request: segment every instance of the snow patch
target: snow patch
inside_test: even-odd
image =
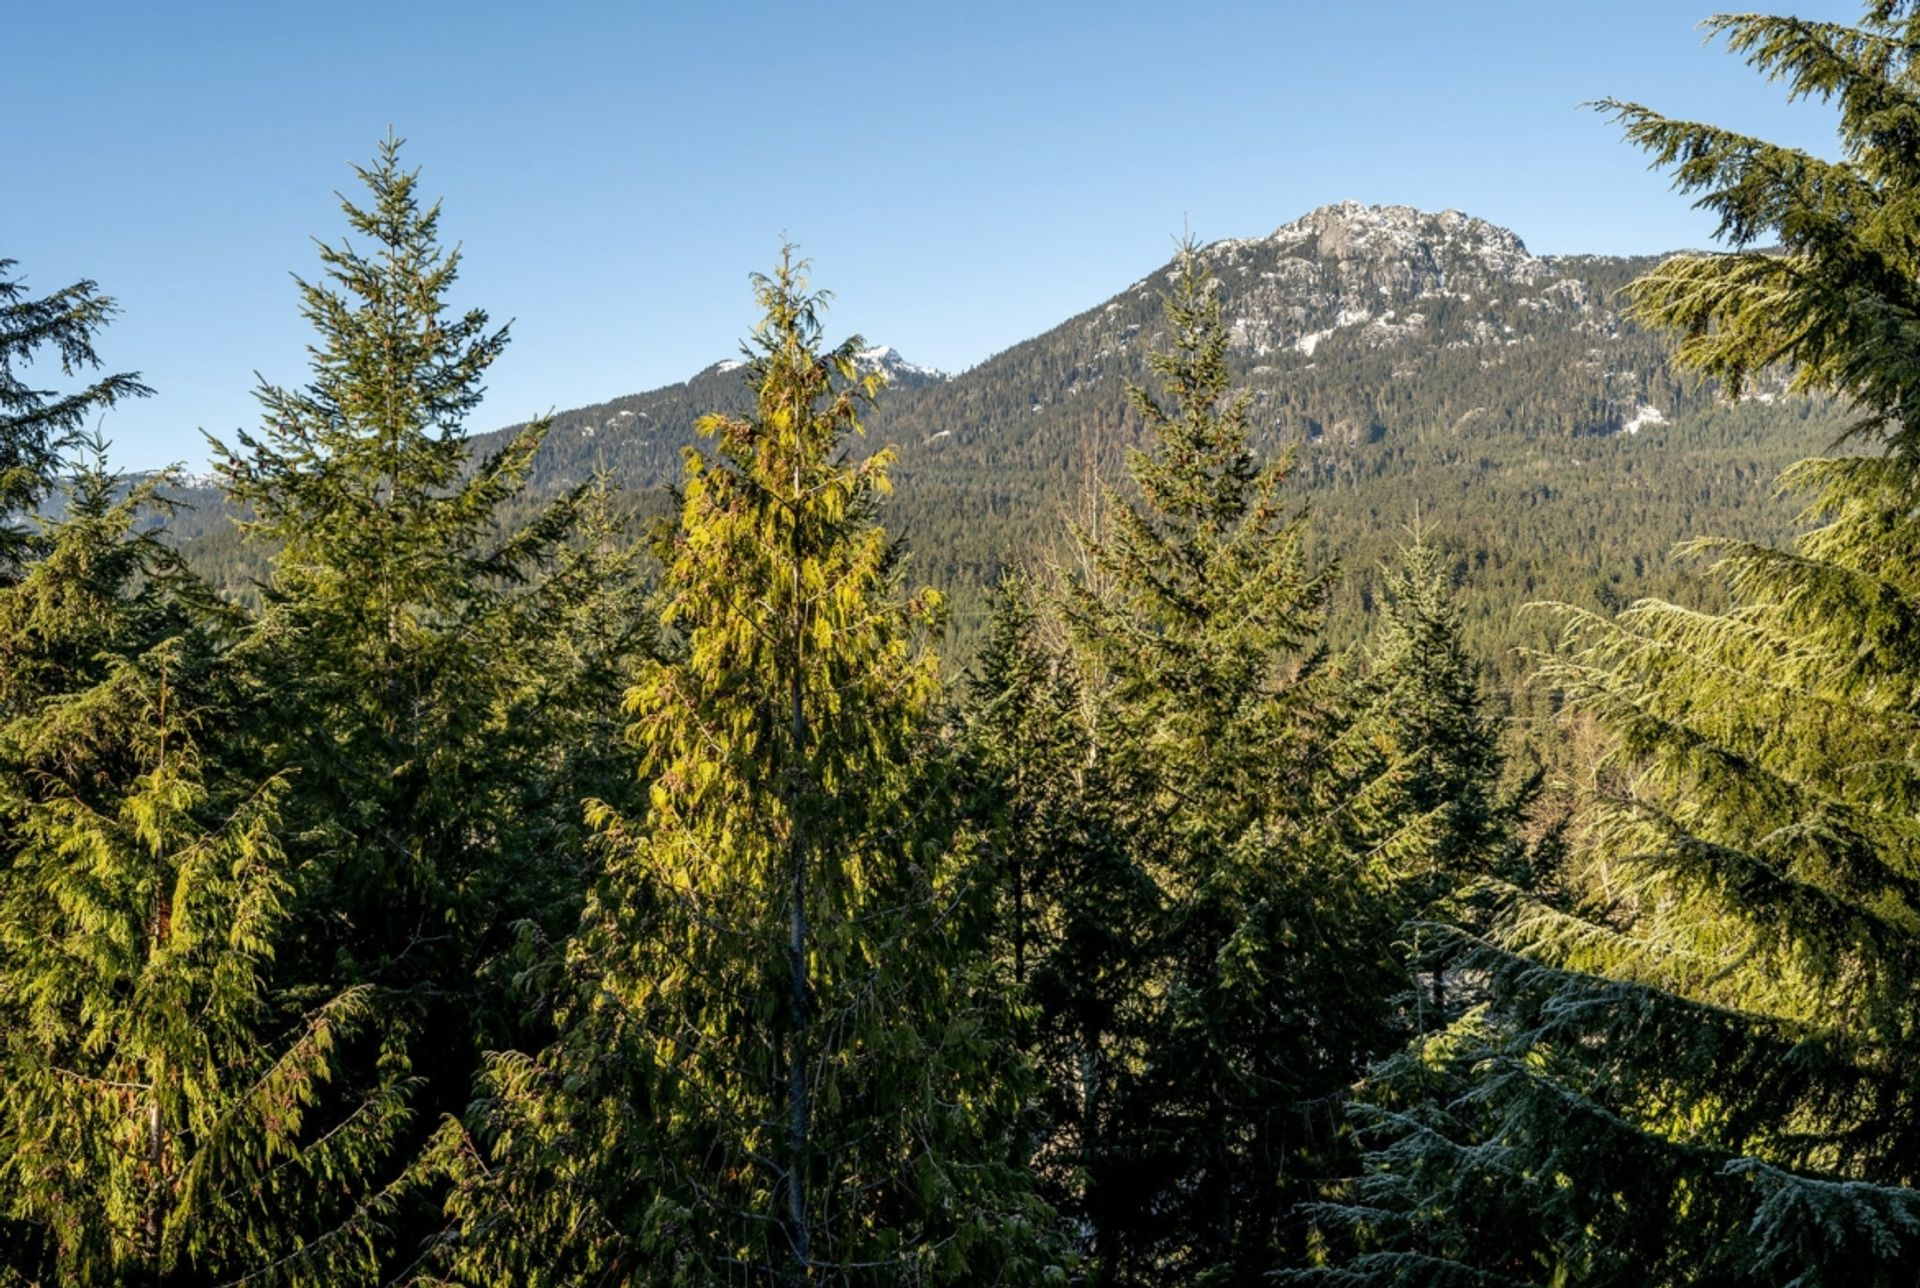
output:
[[[1659,408],[1643,403],[1636,407],[1632,416],[1622,423],[1621,432],[1635,436],[1643,427],[1665,425],[1668,417]]]
[[[947,374],[940,370],[907,361],[891,345],[878,345],[859,351],[854,355],[855,365],[869,369],[877,369],[889,375],[904,375],[921,377],[933,380],[947,380]]]

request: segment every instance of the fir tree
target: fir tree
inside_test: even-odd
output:
[[[1914,438],[1917,180],[1912,143],[1920,20],[1904,4],[1878,3],[1858,27],[1752,15],[1713,20],[1731,47],[1790,91],[1839,106],[1842,155],[1834,161],[1631,105],[1615,105],[1630,134],[1721,219],[1730,252],[1676,257],[1634,289],[1641,317],[1682,332],[1681,357],[1735,386],[1766,366],[1786,364],[1800,388],[1842,394],[1860,409],[1855,433],[1882,450],[1803,462],[1781,480],[1809,500],[1809,528],[1790,551],[1738,541],[1702,542],[1733,604],[1719,614],[1648,600],[1613,618],[1565,610],[1566,645],[1541,665],[1541,679],[1604,732],[1579,784],[1586,804],[1562,897],[1517,897],[1479,960],[1486,1002],[1396,1070],[1389,1136],[1362,1183],[1355,1211],[1378,1243],[1346,1276],[1366,1283],[1909,1284],[1920,1271],[1920,1202],[1913,1170],[1920,1134],[1913,1098],[1916,946],[1914,701],[1920,689],[1910,642],[1920,596]]]
[[[1435,920],[1480,922],[1488,882],[1527,885],[1555,835],[1550,827],[1529,845],[1525,832],[1542,780],[1538,772],[1509,785],[1501,727],[1481,691],[1478,667],[1466,649],[1451,573],[1417,521],[1395,563],[1382,569],[1380,612],[1357,720],[1378,759],[1375,790],[1388,794],[1383,809],[1391,828],[1382,847],[1402,914],[1410,919],[1401,936],[1424,974],[1414,1022],[1423,1030],[1435,1026],[1450,1010],[1445,984],[1458,947]]]
[[[988,891],[977,880],[973,847],[957,828],[930,714],[937,691],[936,658],[920,641],[937,601],[897,594],[894,549],[873,518],[892,454],[841,459],[880,381],[854,371],[858,339],[822,349],[819,304],[790,255],[756,289],[765,314],[751,349],[754,413],[704,419],[714,452],[689,454],[678,525],[661,533],[663,622],[679,645],[630,692],[631,734],[650,780],[648,808],[634,819],[599,806],[606,866],[567,958],[577,989],[560,1007],[561,1039],[540,1055],[494,1061],[476,1143],[450,1128],[443,1145],[461,1184],[451,1204],[462,1229],[456,1273],[478,1282],[1020,1282],[1041,1273],[1045,1218],[1011,1149],[1021,1081],[978,948]]]
[[[38,389],[27,383],[27,369],[42,351],[52,350],[63,374],[69,377],[101,366],[94,343],[117,307],[91,280],[83,280],[43,297],[29,298],[24,281],[13,274],[18,262],[0,257],[0,577],[13,577],[29,543],[30,531],[17,525],[18,517],[34,509],[52,485],[63,452],[73,444],[87,417],[124,399],[151,394],[135,373],[104,376],[83,388],[66,393]]]
[[[336,1050],[363,1029],[371,1008],[364,988],[297,1004],[271,986],[273,956],[287,929],[288,870],[275,830],[284,781],[229,782],[204,755],[202,738],[228,727],[215,705],[225,691],[203,596],[152,532],[133,530],[159,479],[115,497],[119,482],[97,467],[82,471],[23,579],[0,593],[0,652],[6,685],[0,737],[0,807],[8,855],[0,890],[0,1213],[14,1223],[0,1265],[30,1283],[174,1283],[244,1275],[317,1284],[370,1269],[366,1256],[386,1203],[366,1175],[405,1116],[403,1083],[380,1078],[360,1101],[329,1114],[313,1108],[336,1071]]]
[[[637,601],[636,553],[619,545],[603,488],[580,487],[524,518],[522,490],[547,425],[536,421],[490,458],[472,460],[463,426],[509,336],[480,310],[450,307],[462,256],[440,245],[440,207],[422,204],[416,173],[401,166],[401,141],[390,137],[361,177],[366,204],[341,199],[353,240],[320,247],[323,276],[299,283],[303,315],[316,330],[307,385],[259,387],[264,427],[214,451],[249,540],[272,553],[262,608],[238,651],[253,681],[252,752],[270,769],[294,771],[285,803],[287,848],[300,872],[299,935],[282,968],[311,983],[375,983],[403,1025],[432,1110],[464,1104],[482,1047],[515,1038],[518,1005],[507,996],[506,956],[523,931],[563,935],[579,905],[580,797],[615,792],[625,776],[610,711],[647,636]]]
[[[1153,445],[1130,460],[1139,502],[1109,493],[1100,532],[1080,532],[1081,564],[1069,610],[1079,662],[1096,709],[1092,751],[1106,762],[1117,824],[1138,863],[1159,886],[1150,988],[1159,1001],[1141,1066],[1124,1074],[1126,1173],[1107,1178],[1101,1270],[1111,1278],[1172,1277],[1191,1282],[1237,1282],[1301,1251],[1304,1237],[1290,1210],[1338,1149],[1332,1098],[1395,1033],[1391,997],[1402,985],[1388,946],[1394,914],[1373,838],[1381,825],[1340,716],[1338,685],[1314,639],[1324,619],[1332,575],[1310,570],[1303,517],[1287,513],[1277,494],[1287,462],[1258,467],[1249,448],[1248,397],[1229,392],[1227,337],[1214,282],[1199,251],[1187,245],[1167,303],[1167,347],[1152,360],[1164,392],[1130,391]]]

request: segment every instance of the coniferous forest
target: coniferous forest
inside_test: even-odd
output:
[[[887,384],[788,245],[755,277],[734,393],[699,413],[671,488],[634,490],[603,468],[550,487],[551,419],[488,436],[473,421],[509,330],[453,303],[463,255],[397,138],[380,143],[294,287],[311,348],[303,384],[259,384],[257,428],[212,442],[218,512],[181,512],[178,474],[115,474],[99,414],[152,391],[97,353],[117,304],[92,280],[44,292],[0,259],[0,1280],[49,1284],[1734,1286],[1895,1288],[1920,1275],[1920,6],[1871,0],[1854,26],[1745,14],[1709,24],[1727,52],[1836,120],[1835,160],[1624,101],[1597,106],[1719,224],[1722,249],[1644,261],[1622,297],[1670,387],[1731,408],[1758,386],[1796,423],[1832,427],[1778,475],[1788,532],[1689,530],[1671,595],[1620,602],[1508,592],[1497,623],[1462,609],[1478,565],[1418,507],[1421,474],[1405,474],[1406,513],[1323,519],[1311,459],[1275,443],[1272,384],[1246,384],[1216,255],[1190,238],[1154,288],[1146,368],[1088,414],[1128,436],[1000,534],[991,577],[928,587],[908,528],[940,524],[941,475],[901,508]]]

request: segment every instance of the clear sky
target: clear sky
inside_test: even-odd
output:
[[[1781,95],[1695,29],[1711,0],[1332,0],[835,4],[687,3],[105,3],[16,0],[7,8],[5,72],[13,115],[0,182],[0,257],[16,257],[34,289],[92,276],[124,306],[103,350],[113,367],[142,370],[159,396],[106,419],[121,467],[205,461],[201,429],[224,435],[255,420],[254,372],[285,384],[303,379],[305,338],[288,273],[314,270],[311,238],[342,234],[334,199],[391,124],[468,256],[458,300],[515,323],[475,430],[679,380],[735,349],[754,317],[746,275],[769,264],[784,230],[814,259],[816,283],[836,291],[833,324],[950,371],[965,368],[1101,300],[1167,259],[1183,223],[1204,239],[1262,234],[1317,205],[1344,198],[1466,210],[1516,230],[1536,252],[1649,252],[1705,243],[1711,227],[1581,102],[1610,94],[1831,152],[1831,112]],[[1805,17],[1853,19],[1861,7],[1847,0],[1777,0]]]

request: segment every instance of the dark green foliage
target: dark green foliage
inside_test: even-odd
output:
[[[1920,1274],[1915,1048],[1920,563],[1920,162],[1919,15],[1885,2],[1859,28],[1752,16],[1714,20],[1735,51],[1842,116],[1837,162],[1611,102],[1630,134],[1720,217],[1732,251],[1647,263],[1531,257],[1512,235],[1457,214],[1330,206],[1264,239],[1183,246],[1176,263],[1072,322],[951,380],[911,370],[882,411],[874,352],[823,344],[822,305],[789,253],[755,288],[764,316],[746,355],[671,389],[469,440],[506,329],[450,305],[460,266],[390,138],[300,300],[316,335],[305,385],[262,385],[263,428],[215,448],[225,489],[183,556],[163,528],[177,479],[57,478],[87,414],[145,390],[128,375],[60,395],[25,379],[36,352],[78,375],[112,306],[88,282],[35,302],[0,266],[0,729],[0,1280],[7,1282],[890,1283],[1909,1284]],[[1518,714],[1561,714],[1549,811],[1482,679],[1511,678],[1514,642],[1545,646]],[[950,707],[933,641],[947,597],[905,589],[903,527],[958,598],[967,671]],[[1762,486],[1805,432],[1850,426],[1855,451],[1786,470],[1808,529],[1790,551]],[[1706,516],[1728,523],[1709,582],[1662,563],[1659,548]],[[649,603],[632,531],[652,517],[661,586]],[[1335,578],[1333,553],[1386,558],[1376,580]],[[1546,592],[1575,602],[1513,623],[1506,608]],[[1691,587],[1697,607],[1636,596]]]
[[[645,630],[632,612],[632,557],[609,545],[602,499],[583,486],[520,526],[506,527],[500,513],[517,497],[543,430],[538,425],[471,470],[461,422],[481,398],[483,375],[507,342],[478,309],[452,316],[447,305],[460,257],[438,247],[438,209],[420,206],[415,175],[400,168],[398,141],[388,140],[373,168],[361,171],[371,205],[342,204],[350,227],[372,248],[321,246],[325,278],[301,285],[303,313],[317,328],[311,383],[295,391],[263,385],[264,430],[215,449],[232,497],[246,508],[248,536],[272,549],[272,573],[242,653],[255,675],[261,755],[267,764],[299,769],[286,809],[316,919],[307,970],[386,984],[460,1029],[500,1018],[472,1010],[474,977],[523,916],[564,929],[579,834],[577,802],[588,784],[618,780],[605,711]]]
[[[1085,1227],[1094,1274],[1104,1282],[1240,1282],[1303,1254],[1309,1235],[1291,1210],[1340,1155],[1339,1123],[1330,1101],[1398,1031],[1394,997],[1405,984],[1390,947],[1397,906],[1390,872],[1373,852],[1389,821],[1377,805],[1365,745],[1343,713],[1346,687],[1317,644],[1333,581],[1310,567],[1304,522],[1280,497],[1287,462],[1261,468],[1250,451],[1249,395],[1231,393],[1219,294],[1204,259],[1189,246],[1166,302],[1168,342],[1152,362],[1163,392],[1130,394],[1153,445],[1129,461],[1138,501],[1109,490],[1082,523],[1041,630],[1014,590],[1004,600],[974,688],[968,731],[977,761],[1001,793],[996,834],[1020,876],[999,944],[1031,1013],[1030,1044],[1053,1086],[1036,1129],[1037,1168],[1054,1177],[1061,1205]]]
[[[1053,1206],[1088,1234],[1096,1268],[1117,1260],[1120,1235],[1134,1207],[1137,1162],[1132,1077],[1144,1059],[1157,1006],[1146,981],[1153,977],[1154,933],[1161,907],[1160,887],[1121,834],[1108,759],[1098,754],[1087,691],[1063,646],[1056,601],[1020,574],[1010,574],[1000,586],[986,642],[969,678],[959,734],[974,791],[969,806],[997,860],[998,904],[992,958],[1020,1020],[1019,1037],[1041,1079],[1029,1109],[1031,1167]]]
[[[1506,784],[1507,763],[1501,725],[1483,694],[1478,665],[1466,649],[1456,587],[1425,530],[1416,526],[1393,564],[1383,569],[1378,626],[1370,643],[1371,656],[1361,718],[1394,789],[1397,830],[1388,852],[1402,895],[1416,909],[1431,910],[1473,879],[1494,876],[1513,882],[1528,870],[1519,835],[1540,783],[1537,774],[1518,784]]]
[[[633,762],[618,744],[615,705],[651,635],[638,605],[638,553],[616,531],[606,487],[587,483],[528,514],[518,503],[544,427],[536,425],[484,461],[471,464],[462,426],[507,338],[478,309],[456,314],[448,304],[461,257],[438,244],[439,208],[421,205],[415,174],[401,168],[398,140],[389,139],[362,178],[368,204],[342,203],[355,242],[320,246],[324,277],[300,284],[303,314],[315,328],[310,382],[294,390],[263,384],[264,427],[231,446],[215,443],[218,466],[251,539],[271,556],[257,611],[234,650],[245,679],[247,762],[287,778],[282,839],[295,874],[295,929],[277,960],[281,977],[305,990],[371,986],[389,1043],[350,1051],[363,1078],[398,1060],[421,1081],[418,1105],[425,1124],[465,1105],[484,1049],[541,1037],[543,1028],[526,1029],[512,974],[540,944],[565,936],[580,908],[585,795],[623,796]],[[412,1138],[385,1160],[389,1178],[408,1167]],[[404,1229],[387,1255],[410,1257]]]
[[[116,307],[91,281],[82,281],[37,299],[29,296],[23,279],[13,276],[18,262],[0,257],[0,576],[13,577],[29,543],[29,533],[17,523],[49,494],[64,451],[74,443],[88,416],[125,398],[146,396],[151,392],[135,374],[113,374],[70,392],[39,389],[29,382],[31,365],[51,353],[65,377],[100,368],[94,344]]]

